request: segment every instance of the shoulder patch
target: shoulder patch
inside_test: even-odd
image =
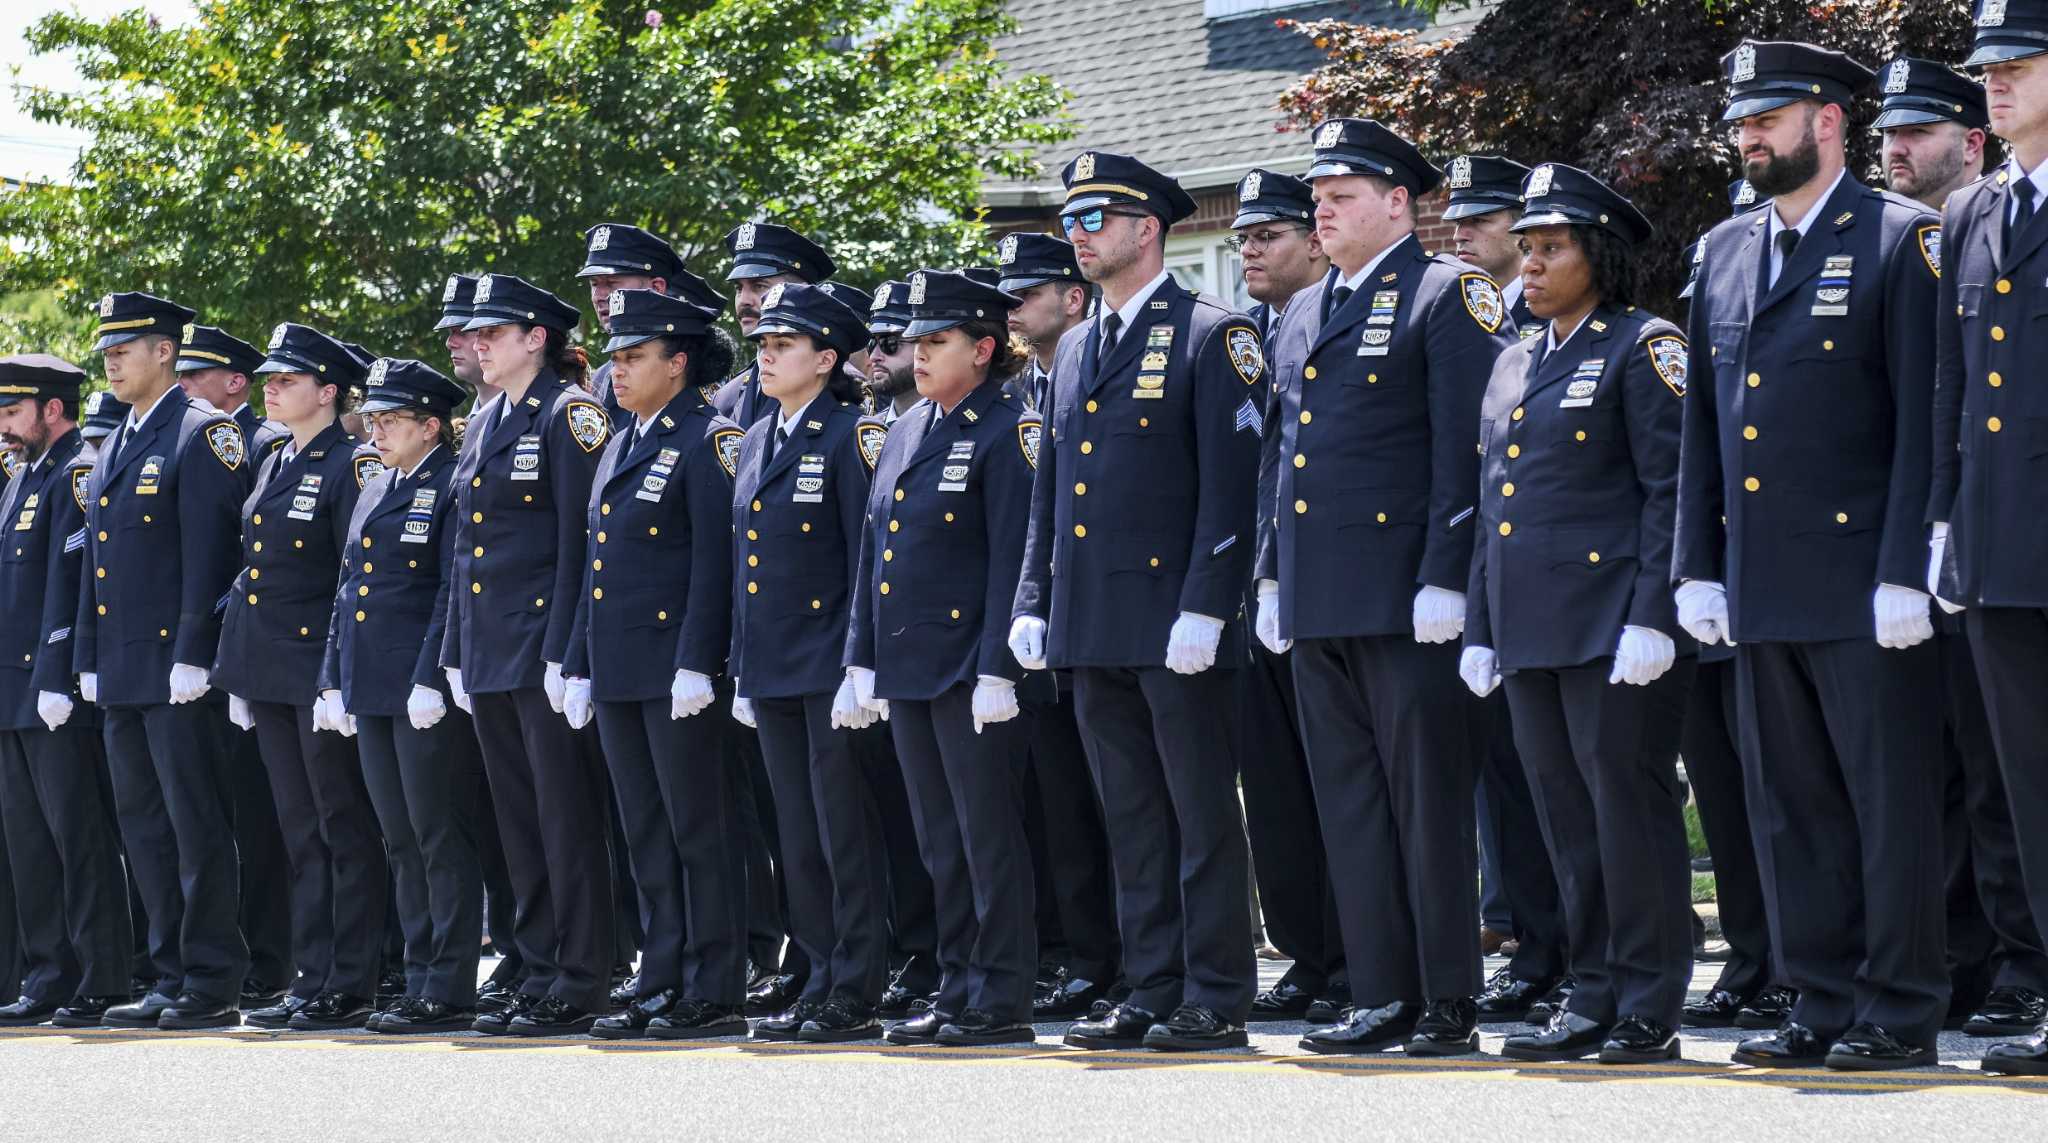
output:
[[[1035,471],[1038,466],[1038,460],[1042,438],[1042,421],[1036,418],[1021,418],[1016,427],[1021,452],[1028,465]]]
[[[366,454],[353,457],[352,464],[358,491],[384,472],[386,467],[379,456]]]
[[[586,400],[573,400],[567,404],[566,413],[572,437],[585,453],[594,452],[605,444],[610,432],[610,419],[600,406]]]
[[[241,431],[235,423],[229,421],[211,425],[206,431],[207,443],[216,457],[231,471],[239,469],[245,458],[245,444]]]
[[[1689,346],[1685,339],[1674,334],[1660,334],[1647,339],[1645,343],[1653,368],[1661,380],[1680,398],[1686,394]]]
[[[87,490],[92,474],[92,467],[81,465],[73,468],[70,473],[71,490],[75,501],[81,511],[85,511],[87,503]]]
[[[744,431],[737,428],[720,428],[713,431],[713,444],[718,461],[729,477],[736,477],[738,462],[745,435]]]
[[[1939,223],[1929,223],[1918,226],[1916,233],[1919,249],[1930,270],[1938,280],[1941,274],[1942,229]]]
[[[1226,343],[1231,364],[1241,379],[1248,385],[1257,384],[1263,376],[1264,364],[1262,350],[1257,333],[1251,328],[1239,326],[1231,328],[1226,335]]]
[[[1461,299],[1467,311],[1482,329],[1489,334],[1498,331],[1505,317],[1506,308],[1498,287],[1485,273],[1468,272],[1460,275],[1459,282]]]
[[[878,423],[864,422],[856,426],[855,435],[861,456],[868,469],[872,472],[876,467],[887,436],[887,427]]]
[[[18,450],[10,449],[0,450],[0,472],[4,472],[7,479],[11,480],[19,474],[23,466],[21,456]]]

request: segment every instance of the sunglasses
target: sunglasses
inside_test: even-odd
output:
[[[1310,228],[1302,225],[1277,229],[1270,229],[1245,233],[1235,233],[1225,239],[1226,247],[1235,252],[1240,252],[1248,248],[1263,248],[1274,244],[1297,232],[1305,234],[1310,232]]]
[[[1103,228],[1106,217],[1144,218],[1144,213],[1129,211],[1109,211],[1102,208],[1096,208],[1083,213],[1061,216],[1063,230],[1070,232],[1077,226],[1083,231],[1091,234],[1098,233]]]
[[[903,341],[900,335],[890,334],[876,336],[871,339],[870,346],[871,350],[887,356],[896,354],[901,348]]]

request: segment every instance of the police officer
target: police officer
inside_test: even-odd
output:
[[[908,282],[888,279],[876,288],[868,313],[869,340],[866,357],[866,384],[871,414],[889,426],[919,400],[913,377],[913,347],[900,336],[908,323]]]
[[[1740,1045],[1736,1059],[1758,1065],[1887,1068],[1930,1063],[1949,994],[1942,949],[1938,765],[1939,709],[1924,700],[1940,688],[1924,581],[1932,339],[1916,318],[1933,312],[1940,224],[1918,203],[1864,187],[1844,170],[1845,108],[1871,72],[1843,55],[1799,43],[1745,41],[1723,58],[1744,175],[1771,204],[1722,223],[1709,234],[1690,316],[1690,357],[1674,572],[1680,623],[1702,643],[1735,642],[1744,764],[1777,955],[1800,998],[1779,1030]]]
[[[1927,582],[1949,612],[1966,605],[1963,615],[2014,820],[2019,860],[2035,918],[2048,915],[2048,851],[2040,842],[2044,808],[2042,717],[2028,683],[2048,660],[2048,587],[2036,525],[2038,468],[2030,441],[2041,402],[2019,383],[2036,371],[2046,343],[2030,318],[2042,303],[2048,266],[2048,72],[2048,3],[1988,0],[1977,9],[1974,49],[1963,66],[1983,70],[1990,125],[2012,152],[1991,176],[1952,194],[1943,215],[1947,250],[1936,311],[1939,352],[1934,397],[1934,477],[1927,514],[1935,529]],[[2025,1042],[1993,1046],[1984,1059],[1984,1070],[2027,1075],[2048,1074],[2048,1035],[2038,1030]]]
[[[340,405],[366,375],[340,341],[309,326],[288,322],[277,326],[262,366],[266,406],[288,437],[258,464],[255,488],[242,508],[244,568],[229,594],[213,681],[229,694],[229,719],[257,735],[289,861],[296,980],[278,1005],[249,1013],[248,1020],[259,1027],[328,1030],[363,1026],[375,1000],[389,873],[356,751],[335,723],[344,712],[324,702],[318,683],[346,533],[362,481],[355,440],[339,423]]]
[[[0,611],[11,617],[0,644],[0,811],[27,966],[19,1001],[0,1008],[0,1024],[22,1025],[51,1020],[67,1026],[96,1026],[107,1009],[128,1000],[131,936],[126,888],[94,707],[79,700],[73,684],[71,632],[84,547],[85,472],[76,458],[92,455],[76,430],[82,370],[47,354],[0,357],[0,444],[16,450],[23,464],[0,498],[0,518],[12,524],[0,553]]]
[[[1479,966],[1474,867],[1475,703],[1455,683],[1457,637],[1465,623],[1479,389],[1471,379],[1514,339],[1497,285],[1480,270],[1422,249],[1414,235],[1414,197],[1434,189],[1443,176],[1406,141],[1372,120],[1341,119],[1318,126],[1312,170],[1322,245],[1334,264],[1330,279],[1293,300],[1273,338],[1275,398],[1267,419],[1262,479],[1277,490],[1277,506],[1260,542],[1257,633],[1271,651],[1295,645],[1291,658],[1356,1006],[1345,1023],[1310,1032],[1302,1046],[1322,1052],[1374,1052],[1402,1044],[1415,1055],[1474,1051]]]
[[[705,373],[704,347],[717,312],[647,289],[623,289],[608,295],[612,392],[631,419],[606,447],[587,508],[587,560],[565,672],[571,677],[565,712],[574,727],[596,718],[646,914],[646,935],[634,997],[624,1010],[599,1020],[592,1031],[603,1038],[691,1038],[745,1034],[745,871],[733,828],[734,792],[718,714],[711,714],[730,641],[732,573],[731,496],[742,431],[709,407],[699,387],[717,377]]]
[[[610,331],[609,296],[615,291],[627,289],[647,289],[670,294],[672,282],[685,267],[669,242],[643,228],[621,223],[601,223],[586,230],[586,257],[577,277],[588,282],[592,306],[602,330]],[[591,388],[614,419],[615,428],[624,425],[624,415],[610,389],[611,363],[601,362],[591,376]]]
[[[1034,410],[1042,412],[1051,395],[1051,366],[1060,337],[1086,317],[1093,290],[1080,271],[1073,245],[1059,236],[1033,232],[1019,232],[1004,236],[998,246],[998,287],[1021,299],[1009,314],[1009,328],[1031,351],[1024,388]]]
[[[248,954],[236,922],[239,892],[221,718],[208,676],[220,641],[216,603],[229,589],[238,565],[238,508],[250,488],[243,435],[230,417],[192,401],[175,383],[178,340],[194,311],[149,294],[119,293],[101,298],[96,342],[112,391],[132,407],[127,419],[101,452],[87,488],[85,564],[73,633],[80,694],[102,708],[106,751],[130,870],[146,907],[156,982],[141,1001],[108,1009],[104,1022],[119,1027],[203,1028],[236,1025]]]
[[[128,414],[128,407],[108,390],[98,390],[84,398],[81,404],[80,435],[85,443],[97,449],[113,434]]]
[[[1522,187],[1525,207],[1512,227],[1526,248],[1521,278],[1531,313],[1548,326],[1499,356],[1482,406],[1479,523],[1467,596],[1472,606],[1459,670],[1470,690],[1484,698],[1505,680],[1515,739],[1560,876],[1575,986],[1545,1030],[1509,1036],[1503,1053],[1517,1059],[1568,1060],[1597,1052],[1604,1063],[1637,1063],[1677,1058],[1679,1014],[1690,979],[1689,874],[1675,768],[1680,718],[1696,661],[1667,591],[1687,350],[1678,328],[1633,306],[1636,251],[1653,233],[1642,212],[1593,176],[1561,163],[1536,166]]]
[[[765,222],[747,222],[728,233],[723,241],[732,260],[725,280],[735,287],[735,312],[743,335],[750,339],[764,309],[766,294],[777,285],[822,283],[837,269],[832,259],[821,246],[786,226]],[[715,404],[719,411],[743,427],[749,429],[773,408],[760,392],[757,365],[750,364],[720,389]]]
[[[473,1027],[488,1034],[555,1035],[588,1031],[606,1000],[613,954],[612,898],[601,765],[580,749],[558,710],[566,688],[562,675],[583,565],[583,513],[598,455],[610,434],[610,418],[582,389],[584,362],[567,340],[579,314],[570,304],[514,275],[488,274],[479,280],[467,329],[477,333],[476,350],[484,379],[501,390],[495,403],[469,425],[469,439],[455,467],[456,528],[447,624],[441,655],[454,701],[472,711],[518,906],[513,933],[528,973],[510,1007],[481,1015]]]
[[[1542,332],[1543,323],[1534,317],[1522,295],[1520,247],[1509,227],[1520,218],[1520,187],[1530,171],[1527,166],[1502,157],[1466,154],[1453,157],[1446,167],[1447,202],[1442,217],[1452,224],[1455,255],[1483,270],[1499,284],[1512,328],[1519,338]]]
[[[1026,669],[1072,668],[1077,715],[1107,822],[1129,999],[1071,1028],[1066,1042],[1080,1047],[1194,1050],[1242,1045],[1256,978],[1245,893],[1249,875],[1229,731],[1234,669],[1243,653],[1230,620],[1239,615],[1252,530],[1260,382],[1265,379],[1257,332],[1245,316],[1178,286],[1163,267],[1167,228],[1195,212],[1194,201],[1176,182],[1131,156],[1087,150],[1065,166],[1062,223],[1084,275],[1102,291],[1099,314],[1063,336],[1053,362],[1052,447],[1042,453],[1034,484],[1031,525],[1008,643]]]
[[[194,324],[183,333],[177,365],[180,385],[190,397],[205,401],[219,411],[233,416],[250,445],[251,463],[258,464],[289,435],[280,425],[265,420],[251,399],[258,368],[265,362],[265,352],[217,327]]]

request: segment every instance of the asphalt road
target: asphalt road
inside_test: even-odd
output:
[[[1880,1075],[1756,1070],[1728,1064],[1737,1031],[1688,1034],[1683,1062],[1647,1067],[1517,1064],[1496,1055],[1508,1025],[1483,1028],[1481,1057],[1427,1061],[1399,1055],[1336,1059],[1305,1055],[1294,1045],[1302,1025],[1256,1025],[1250,1050],[1217,1054],[1083,1053],[1059,1046],[1064,1024],[1041,1025],[1039,1047],[984,1050],[749,1044],[743,1041],[608,1044],[582,1038],[514,1042],[466,1034],[427,1038],[259,1032],[175,1033],[34,1029],[0,1032],[0,1139],[261,1139],[380,1140],[419,1138],[598,1140],[701,1138],[1008,1139],[1027,1134],[1124,1140],[1463,1138],[1830,1138],[2031,1137],[2038,1131],[2048,1082],[1986,1075],[1975,1064],[1987,1042],[1944,1034],[1940,1068]],[[1715,966],[1703,965],[1695,983],[1703,988]]]

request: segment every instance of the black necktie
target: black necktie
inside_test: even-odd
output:
[[[1123,320],[1118,313],[1109,313],[1103,320],[1104,336],[1099,358],[1106,362],[1116,347]]]
[[[1778,234],[1775,241],[1778,249],[1778,269],[1772,280],[1772,286],[1782,274],[1800,240],[1800,232],[1795,229],[1786,229]]]
[[[764,460],[764,464],[772,460],[788,442],[788,433],[786,428],[778,426],[771,440],[771,446]]]
[[[110,442],[105,452],[105,470],[111,472],[113,467],[118,461],[119,453],[130,434],[130,425],[128,421],[124,420]]]
[[[2011,214],[2005,243],[2008,249],[2025,230],[2034,214],[2037,189],[2033,181],[2028,177],[2013,184],[2013,193],[2015,201],[2015,210]]]
[[[1338,285],[1328,295],[1328,305],[1323,318],[1326,323],[1332,315],[1340,311],[1354,292],[1350,286]]]

